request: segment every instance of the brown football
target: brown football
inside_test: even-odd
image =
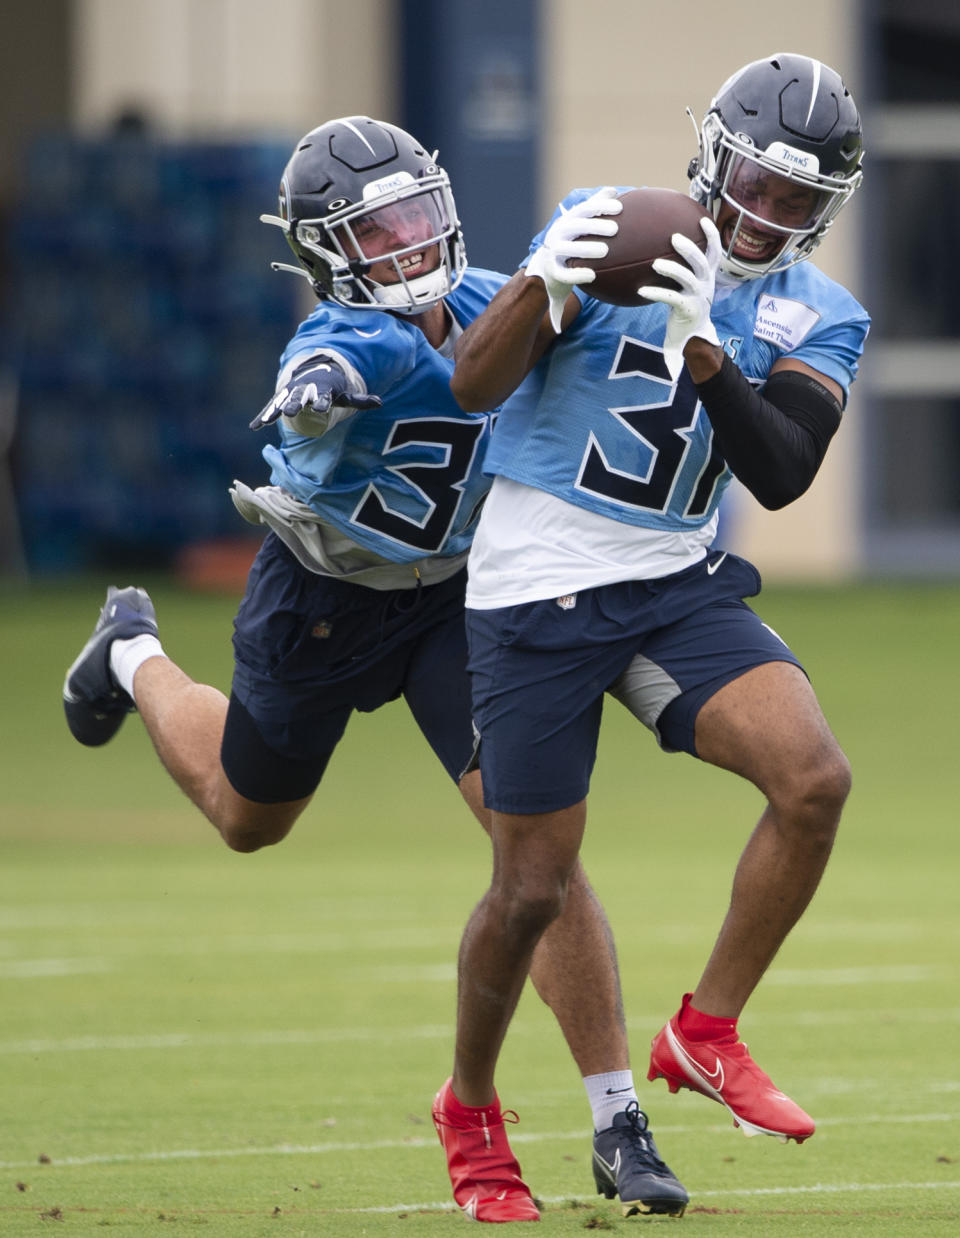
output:
[[[584,291],[598,300],[620,306],[634,306],[650,303],[636,291],[642,285],[676,288],[678,284],[653,270],[652,263],[661,256],[683,262],[671,243],[671,236],[678,231],[693,240],[701,250],[706,250],[706,239],[698,221],[709,213],[686,194],[666,188],[640,188],[622,192],[623,210],[616,217],[619,232],[607,241],[609,248],[605,258],[594,260],[570,260],[570,265],[583,265],[596,271],[596,280],[581,285]]]

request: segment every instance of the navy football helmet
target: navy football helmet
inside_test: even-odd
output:
[[[711,211],[715,219],[726,202],[736,211],[732,231],[725,236],[721,269],[737,279],[749,279],[783,269],[809,257],[862,180],[862,128],[856,104],[837,72],[816,60],[799,54],[780,53],[748,64],[728,79],[716,94],[698,130],[699,156],[690,164],[691,196]],[[758,205],[771,184],[778,185],[783,210],[764,210]]]
[[[282,228],[300,266],[274,263],[274,267],[307,276],[319,298],[332,300],[347,308],[388,310],[414,316],[440,301],[460,283],[466,266],[465,250],[449,179],[432,154],[401,128],[363,116],[333,120],[307,133],[298,143],[281,179],[278,216],[264,215],[260,219]]]

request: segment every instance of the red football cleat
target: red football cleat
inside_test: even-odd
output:
[[[779,1138],[784,1142],[793,1139],[801,1143],[815,1132],[814,1120],[779,1089],[751,1058],[746,1046],[735,1035],[709,1041],[691,1041],[679,1030],[679,1014],[674,1016],[653,1040],[648,1080],[664,1077],[672,1094],[682,1087],[696,1091],[724,1105],[745,1135],[768,1134]]]
[[[469,1218],[483,1222],[539,1221],[540,1215],[529,1190],[520,1176],[520,1168],[510,1149],[504,1128],[504,1120],[517,1121],[517,1115],[511,1111],[502,1112],[496,1095],[492,1106],[482,1109],[471,1109],[462,1105],[453,1094],[449,1078],[435,1097],[432,1110],[433,1121],[446,1155],[455,1201]]]

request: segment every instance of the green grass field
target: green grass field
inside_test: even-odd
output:
[[[314,804],[284,845],[250,856],[231,854],[163,774],[136,717],[104,750],[86,751],[69,739],[59,701],[63,673],[91,629],[107,579],[0,595],[0,771],[0,923],[0,1234],[158,1232],[259,1236],[464,1233],[465,1220],[452,1210],[443,1157],[429,1121],[430,1100],[451,1066],[455,955],[461,927],[488,878],[488,846],[399,704],[354,722]],[[740,1027],[758,1061],[820,1121],[817,1135],[801,1147],[741,1137],[716,1104],[645,1081],[647,1042],[698,976],[725,907],[733,863],[761,805],[754,789],[682,756],[665,757],[618,705],[608,707],[584,857],[617,934],[639,1092],[664,1155],[693,1196],[684,1220],[623,1220],[616,1205],[591,1193],[589,1111],[577,1073],[552,1020],[532,994],[524,995],[501,1062],[499,1094],[522,1118],[511,1139],[553,1234],[650,1226],[706,1235],[802,1238],[807,1235],[941,1236],[960,1234],[960,851],[956,747],[960,672],[960,587],[912,586],[767,590],[759,610],[803,658],[854,768],[854,787],[837,850],[817,898],[748,1007]],[[168,652],[197,677],[229,687],[232,598],[191,595],[150,579]]]

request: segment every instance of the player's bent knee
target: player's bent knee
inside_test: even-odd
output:
[[[850,764],[844,753],[838,750],[837,757],[829,772],[829,776],[831,780],[831,792],[842,808],[851,791],[852,785],[852,772]]]
[[[306,801],[293,804],[273,805],[257,805],[247,801],[240,810],[220,813],[215,822],[223,840],[231,850],[241,853],[251,853],[281,842],[290,832]]]
[[[509,891],[501,891],[498,898],[498,915],[512,937],[520,941],[540,934],[563,913],[567,897],[567,885],[551,883]]]
[[[818,760],[789,780],[787,785],[771,796],[771,804],[783,826],[791,824],[805,835],[809,843],[830,847],[835,836],[843,808],[851,788],[851,770],[848,760],[840,749],[836,748],[831,754]]]
[[[837,747],[828,759],[820,761],[808,779],[805,798],[812,807],[820,809],[825,816],[830,817],[834,816],[838,817],[850,792],[852,781],[850,764],[843,752]]]
[[[563,911],[564,899],[560,896],[552,897],[544,896],[533,899],[527,899],[516,902],[509,908],[505,921],[509,927],[510,935],[516,939],[521,940],[541,934]]]
[[[220,830],[221,836],[229,848],[235,852],[248,854],[278,843],[284,838],[289,831],[289,827],[281,832],[277,831],[257,831],[243,830],[235,831],[221,825]]]

